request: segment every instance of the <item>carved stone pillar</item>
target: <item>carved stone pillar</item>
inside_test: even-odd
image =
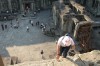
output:
[[[0,2],[0,14],[2,10],[2,2]]]
[[[24,10],[24,6],[22,2],[22,0],[19,0],[20,6],[20,11],[23,12]]]
[[[39,0],[38,5],[39,5],[39,9],[41,9],[41,0]]]
[[[36,11],[36,3],[34,1],[33,6],[33,11]]]
[[[21,7],[22,12],[24,12],[24,4],[22,2]]]
[[[41,7],[41,0],[38,0],[37,3],[37,8],[40,9]]]
[[[45,0],[44,1],[43,3],[44,7],[45,9],[46,7],[46,5]]]
[[[41,0],[41,6],[43,9],[43,0]]]
[[[12,9],[11,0],[8,0],[8,6],[11,12],[12,12]]]
[[[34,6],[33,8],[33,3],[31,3],[31,8],[32,12],[33,10]]]

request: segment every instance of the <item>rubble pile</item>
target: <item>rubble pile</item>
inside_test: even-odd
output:
[[[69,58],[77,64],[79,65],[77,66],[100,66],[100,51],[98,50],[94,50],[92,51],[87,53],[81,54],[77,54],[72,57],[70,55]]]

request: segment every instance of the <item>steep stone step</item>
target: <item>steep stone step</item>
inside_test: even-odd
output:
[[[14,66],[73,66],[78,66],[78,65],[74,63],[67,59],[63,59],[59,62],[54,59],[50,60],[46,60],[40,61],[28,61],[18,64],[14,65]],[[12,64],[8,66],[13,66]]]

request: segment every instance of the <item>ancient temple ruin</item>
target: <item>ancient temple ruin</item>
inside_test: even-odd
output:
[[[56,28],[60,30],[60,35],[64,35],[66,33],[70,33],[70,35],[78,41],[80,46],[81,46],[81,47],[85,52],[90,50],[91,48],[90,40],[91,36],[91,32],[93,20],[84,13],[86,13],[85,8],[86,7],[82,6],[74,1],[72,0],[71,0],[67,3],[70,3],[65,5],[63,2],[64,1],[57,1],[53,3],[53,17]]]
[[[27,10],[29,10],[31,12],[35,12],[45,9],[51,8],[53,0],[0,0],[0,20],[2,20],[13,19],[17,14],[25,12]],[[13,16],[12,17],[12,15],[13,15]],[[4,18],[5,17],[7,18]]]
[[[13,12],[14,11],[24,11],[27,7],[31,9],[29,10],[33,10],[34,11],[38,9],[45,8],[49,7],[51,5],[52,1],[48,0],[14,0],[16,1],[12,0],[0,0],[0,12],[4,12],[9,11]]]

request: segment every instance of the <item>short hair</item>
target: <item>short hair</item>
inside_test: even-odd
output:
[[[66,33],[65,36],[70,36],[69,33]]]

